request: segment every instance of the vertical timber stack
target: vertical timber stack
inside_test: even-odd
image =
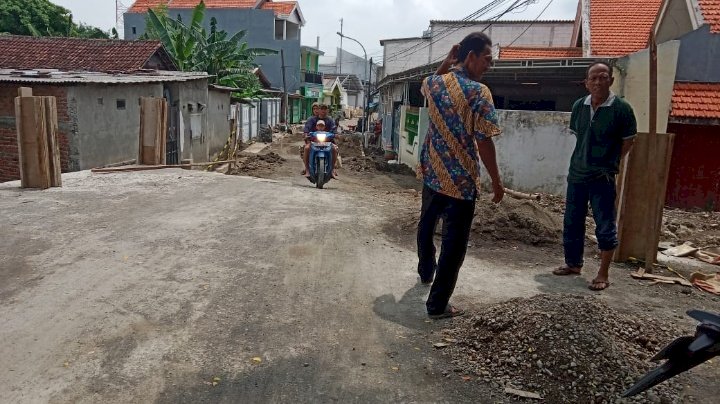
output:
[[[57,138],[57,105],[55,97],[38,97],[32,96],[32,89],[23,87],[18,90],[18,95],[15,99],[16,125],[21,183],[21,188],[37,188],[44,189],[61,186],[61,173],[59,144]]]
[[[140,132],[139,145],[138,164],[143,165],[161,165],[166,163],[166,146],[168,114],[168,109],[167,102],[164,98],[146,97],[140,99],[141,108],[140,117]]]

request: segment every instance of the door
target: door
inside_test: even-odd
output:
[[[167,118],[168,122],[167,126],[166,147],[166,157],[165,155],[166,164],[171,165],[175,165],[179,164],[179,156],[180,152],[179,141],[180,134],[179,133],[179,108],[176,103],[173,102],[169,88],[165,87],[163,93],[163,94],[168,106],[168,111]]]

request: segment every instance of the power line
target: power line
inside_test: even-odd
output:
[[[533,3],[537,0],[516,0],[509,7],[502,12],[489,19],[490,23],[483,28],[481,32],[485,31],[501,18],[507,14],[519,8],[531,3]],[[470,25],[461,25],[445,35],[440,37],[433,41],[429,44],[427,46],[434,44],[450,35],[450,34]],[[430,63],[434,63],[443,59],[446,55],[443,55]],[[406,55],[409,56],[423,49],[422,48],[408,54]],[[405,67],[410,62],[408,58],[405,63]],[[388,58],[384,59],[388,61]]]
[[[386,57],[385,60],[390,61],[395,60],[399,56],[412,51],[416,50],[408,55],[408,56],[428,47],[440,40],[446,37],[460,29],[473,24],[469,24],[467,25],[462,25],[458,27],[448,27],[436,33],[437,39],[428,44],[424,44],[421,42],[408,48],[399,51]],[[473,21],[497,8],[508,0],[494,0],[459,21]],[[516,0],[512,7],[521,0]],[[535,1],[533,0],[525,0],[528,1]]]

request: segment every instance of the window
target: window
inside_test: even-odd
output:
[[[135,35],[137,34],[137,29],[136,27],[132,27],[132,34]]]
[[[98,105],[104,105],[104,100],[103,98],[99,98],[97,99]]]
[[[116,106],[118,110],[125,110],[126,108],[126,100],[124,99],[117,99],[116,102]]]

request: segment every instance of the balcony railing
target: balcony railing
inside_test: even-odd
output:
[[[303,82],[307,83],[318,84],[323,85],[323,80],[322,82],[323,77],[322,73],[312,72],[302,71]]]

